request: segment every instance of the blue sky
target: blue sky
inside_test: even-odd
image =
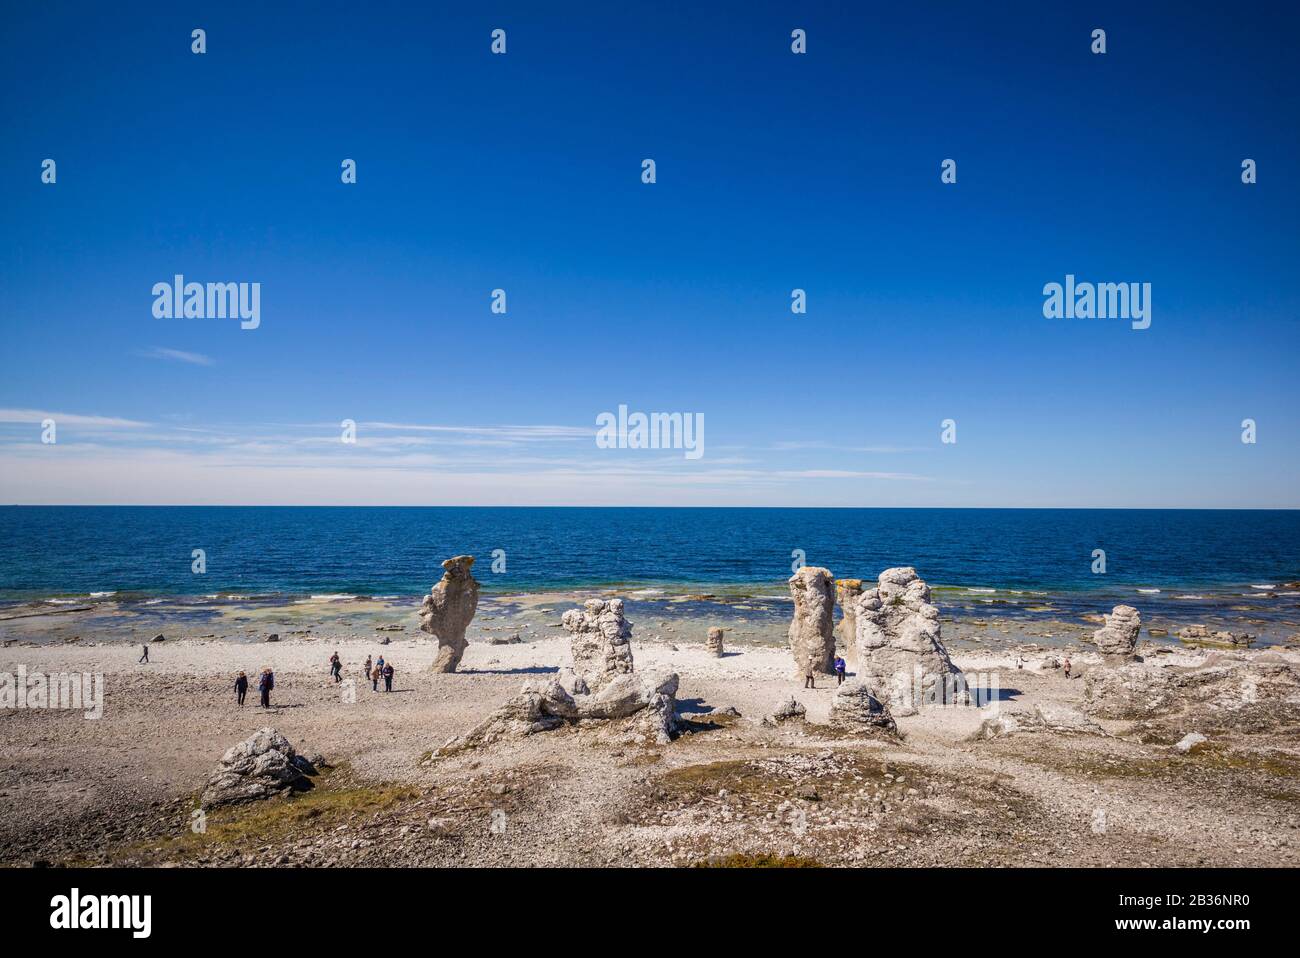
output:
[[[1208,5],[909,4],[899,11],[848,4],[671,4],[668,11],[619,5],[141,4],[122,9],[59,2],[10,10],[0,41],[0,317],[0,502],[1294,507],[1300,504],[1297,264],[1300,260],[1299,79],[1289,47],[1300,18],[1282,5],[1242,12]],[[1096,282],[1151,282],[1153,323],[1044,319],[1042,286],[1070,274]],[[261,282],[261,324],[153,317],[151,287],[179,272],[195,281]],[[618,408],[704,414],[706,454],[595,447],[596,415]],[[490,31],[507,30],[507,55],[490,54]],[[794,27],[808,31],[808,54],[789,52]],[[794,287],[808,291],[807,315],[789,312]],[[492,289],[507,290],[508,314],[489,312]],[[58,422],[58,443],[41,444],[39,421]],[[1089,52],[1093,28],[1107,29],[1107,54]],[[358,161],[358,183],[340,183],[342,159]],[[958,161],[958,183],[940,183],[942,159]],[[359,423],[355,446],[339,441],[341,420]],[[1257,160],[1259,183],[1240,183],[1245,157]],[[941,420],[957,421],[957,444],[940,443]],[[189,52],[194,27],[207,30],[207,53]],[[57,184],[39,182],[44,158],[57,160]],[[1240,442],[1242,419],[1258,422],[1258,443]],[[657,183],[640,182],[645,157],[657,161]]]

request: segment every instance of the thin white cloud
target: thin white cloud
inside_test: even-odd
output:
[[[150,358],[172,360],[195,365],[208,366],[214,365],[214,360],[203,354],[163,347],[154,347],[140,353],[143,357]]]
[[[131,428],[145,427],[148,423],[120,418],[65,413],[30,409],[11,409],[0,409],[0,422],[9,423],[26,423],[39,424],[46,419],[52,419],[58,424]]]

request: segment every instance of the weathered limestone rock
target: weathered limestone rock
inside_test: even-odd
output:
[[[1068,734],[1106,735],[1105,731],[1099,724],[1083,713],[1067,706],[1053,703],[1040,703],[1030,712],[1018,710],[996,709],[991,716],[985,718],[978,729],[970,736],[970,740],[987,740],[1020,733],[1044,731]]]
[[[897,733],[897,727],[889,708],[866,683],[854,679],[839,686],[832,700],[829,719],[831,726],[856,731]]]
[[[570,609],[562,615],[562,626],[572,634],[571,647],[574,671],[582,683],[577,692],[597,691],[606,683],[617,676],[633,672],[633,658],[630,643],[632,627],[623,616],[624,603],[622,599],[603,600],[591,598],[584,603],[584,609]]]
[[[1182,643],[1196,647],[1226,648],[1243,647],[1250,647],[1257,637],[1247,633],[1235,633],[1228,631],[1212,631],[1202,624],[1197,624],[1184,627],[1178,631],[1177,636]]]
[[[832,675],[835,644],[833,629],[833,613],[834,605],[833,576],[826,568],[803,566],[788,581],[791,595],[794,601],[794,614],[789,630],[790,647],[795,661],[795,678],[804,678],[808,673]]]
[[[806,708],[792,696],[780,704],[773,713],[763,719],[762,724],[770,727],[788,721],[806,719]]]
[[[915,714],[921,702],[954,702],[962,673],[952,662],[942,641],[938,608],[930,603],[930,589],[911,566],[885,570],[879,577],[877,587],[863,592],[856,600],[856,631],[858,658],[857,677],[885,697],[894,716]]]
[[[651,740],[665,745],[677,730],[675,695],[680,681],[674,672],[619,673],[609,678],[598,692],[575,693],[558,678],[526,683],[520,692],[467,734],[450,741],[438,751],[438,755],[448,755],[470,748],[485,746],[504,739],[518,738],[562,727],[597,720],[605,721],[630,719],[626,730],[633,741]],[[576,675],[569,675],[571,685],[581,680]]]
[[[202,793],[201,806],[207,808],[265,799],[290,790],[304,790],[313,787],[309,777],[316,774],[316,769],[310,761],[298,755],[284,736],[273,728],[263,727],[246,740],[231,747],[224,755]]]
[[[1284,728],[1300,723],[1300,670],[1286,660],[1245,652],[1214,652],[1200,666],[1192,668],[1131,663],[1115,668],[1090,668],[1084,676],[1085,709],[1101,718],[1138,719],[1179,717],[1207,729],[1228,728],[1247,734]]]
[[[723,656],[724,652],[724,636],[723,629],[718,627],[711,627],[708,631],[706,641],[706,651],[713,656],[719,658]]]
[[[475,560],[473,556],[461,555],[446,560],[441,564],[445,574],[424,598],[420,615],[422,631],[436,636],[439,642],[439,650],[432,667],[433,671],[446,673],[455,671],[461,660],[467,645],[465,632],[476,611],[480,586],[470,572]]]
[[[856,617],[856,603],[863,590],[862,579],[835,579],[836,598],[841,610],[841,618],[836,628],[837,645],[841,650],[850,669],[855,671],[857,663]]]
[[[1141,626],[1141,619],[1138,610],[1128,605],[1117,605],[1107,617],[1105,626],[1093,633],[1092,640],[1100,652],[1106,655],[1131,659],[1135,657],[1137,640]]]

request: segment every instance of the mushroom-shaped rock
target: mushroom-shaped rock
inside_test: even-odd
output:
[[[791,651],[795,662],[795,678],[802,678],[809,674],[832,674],[835,645],[833,626],[834,592],[833,578],[829,570],[819,567],[803,566],[787,581],[794,604],[793,618],[788,632]]]
[[[633,658],[630,643],[632,627],[624,617],[624,604],[622,599],[601,600],[589,598],[582,609],[569,609],[562,617],[562,625],[571,635],[571,649],[574,671],[582,683],[577,690],[595,692],[614,677],[633,672]]]
[[[436,636],[439,642],[439,650],[432,667],[435,672],[454,672],[462,659],[467,643],[465,632],[476,611],[480,587],[470,571],[475,561],[473,556],[461,555],[445,560],[442,564],[444,575],[423,600],[420,616],[422,631]]]

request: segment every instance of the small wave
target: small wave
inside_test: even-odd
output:
[[[1137,591],[1143,594],[1160,594],[1162,590],[1153,588],[1151,589],[1143,589],[1139,588]]]
[[[996,593],[997,589],[993,588],[975,587],[968,587],[965,591],[972,593],[989,594]]]
[[[348,600],[359,598],[352,594],[320,594],[309,596],[310,600],[321,601]]]
[[[1258,584],[1252,584],[1250,587],[1257,590],[1265,590],[1263,591],[1273,590],[1276,586],[1266,584],[1262,585]]]
[[[1177,595],[1172,598],[1178,599],[1201,600],[1206,598],[1205,596],[1193,594],[1188,594],[1184,595]]]
[[[43,601],[48,604],[61,605],[73,605],[78,604],[78,600],[64,599],[47,599]]]
[[[92,598],[97,598],[111,596],[116,594],[115,590],[111,591],[106,591],[92,592],[88,595]]]
[[[147,606],[151,606],[156,605],[163,603],[164,599],[152,599],[144,602],[143,605]]]
[[[665,594],[665,591],[661,589],[647,588],[638,590],[627,593],[631,596],[648,596],[661,595]]]

